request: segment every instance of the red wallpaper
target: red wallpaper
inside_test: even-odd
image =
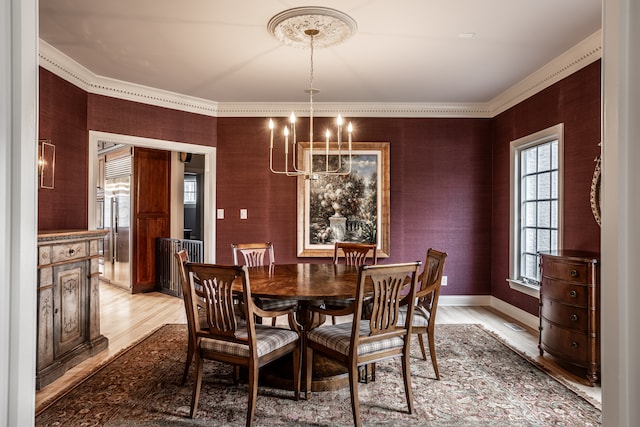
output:
[[[39,68],[39,139],[49,139],[55,146],[55,189],[38,189],[38,231],[81,229],[87,229],[87,180],[88,168],[87,164],[88,150],[87,142],[88,138],[87,123],[87,93],[44,69]]]
[[[493,123],[493,208],[491,258],[492,295],[534,314],[538,315],[538,300],[511,290],[506,281],[509,269],[509,157],[510,141],[564,122],[564,249],[577,249],[600,253],[600,229],[592,216],[589,199],[591,178],[595,164],[594,160],[599,153],[601,114],[600,86],[601,62],[597,61],[494,118]]]
[[[537,314],[537,300],[510,290],[505,280],[508,276],[509,214],[509,141],[561,122],[565,123],[565,247],[599,252],[599,229],[591,215],[589,201],[589,184],[600,137],[600,65],[598,61],[492,119],[468,119],[352,118],[355,127],[354,141],[386,141],[390,143],[391,178],[390,257],[381,262],[423,260],[427,249],[433,247],[449,253],[445,269],[449,284],[442,293],[453,295],[493,295],[533,314]],[[225,211],[225,220],[217,220],[217,262],[231,263],[231,242],[271,240],[275,245],[277,262],[296,262],[296,179],[270,174],[268,162],[267,118],[214,118],[86,93],[41,68],[40,73],[40,138],[49,138],[57,145],[56,189],[39,191],[39,229],[86,228],[86,190],[88,129],[199,144],[217,147],[217,205]],[[316,129],[327,127],[329,119],[317,118]],[[248,220],[239,220],[240,208],[248,208]],[[297,132],[302,135],[309,133],[302,120]],[[329,262],[327,258],[306,261]]]
[[[390,256],[383,263],[422,260],[430,246],[449,253],[445,270],[450,279],[444,294],[490,294],[490,265],[484,255],[491,240],[491,211],[487,208],[491,199],[491,121],[487,119],[429,119],[357,118],[353,120],[355,141],[390,141],[390,185]],[[218,118],[218,167],[217,198],[218,208],[225,208],[225,219],[217,222],[217,261],[223,263],[231,263],[231,242],[271,240],[275,245],[277,262],[297,262],[296,179],[273,174],[269,171],[267,118]],[[330,125],[328,119],[316,119],[316,130]],[[239,220],[240,208],[248,208],[248,220]],[[307,135],[302,119],[296,131],[301,135]],[[314,262],[330,262],[329,258],[314,260]]]
[[[94,130],[210,146],[216,146],[216,118],[87,93],[43,68],[39,69],[39,137],[51,140],[56,146],[55,190],[40,189],[38,193],[38,231],[74,229],[86,229],[88,225],[87,213],[88,131]]]
[[[150,138],[209,146],[216,146],[216,118],[202,115],[143,104],[100,95],[88,94],[88,129],[93,130]]]

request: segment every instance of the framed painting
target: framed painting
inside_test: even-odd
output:
[[[376,243],[378,250],[378,257],[389,257],[389,234],[390,148],[388,142],[353,142],[351,161],[343,155],[340,165],[336,143],[330,145],[328,155],[324,146],[319,149],[314,146],[313,159],[309,158],[309,143],[298,143],[298,157],[303,163],[305,170],[309,161],[313,162],[313,171],[325,170],[328,161],[330,170],[338,170],[347,171],[350,163],[352,169],[348,175],[324,175],[320,172],[315,179],[298,177],[297,199],[298,203],[298,222],[297,226],[298,248],[298,257],[333,257],[333,244],[337,241]]]

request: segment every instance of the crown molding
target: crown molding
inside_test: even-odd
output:
[[[61,78],[92,94],[96,94],[178,110],[211,116],[217,116],[217,106],[216,102],[153,88],[97,75],[92,72],[41,39],[39,39],[39,65]]]
[[[594,62],[602,58],[602,30],[599,30],[556,58],[505,91],[496,97],[488,103],[488,108],[494,117],[499,114],[552,85]]]
[[[339,113],[351,117],[396,117],[419,118],[444,117],[492,118],[602,57],[602,31],[600,30],[578,44],[486,103],[314,103],[314,116],[321,117],[334,116]],[[308,110],[308,103],[254,103],[216,102],[126,82],[97,75],[44,41],[39,39],[39,65],[62,78],[90,93],[98,94],[168,108],[211,116],[224,117],[265,117],[288,116],[292,111],[303,116]]]
[[[314,117],[331,117],[339,114],[350,117],[412,117],[416,118],[433,117],[483,117],[488,118],[492,117],[490,111],[486,109],[486,104],[462,103],[457,104],[449,103],[328,103],[314,102]],[[309,112],[309,103],[227,103],[221,102],[218,106],[218,117],[264,117],[287,116],[293,112],[297,115],[303,116]]]

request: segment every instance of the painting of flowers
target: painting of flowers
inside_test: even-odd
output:
[[[388,156],[388,143],[361,143],[356,145],[351,158],[343,155],[341,161],[337,154],[313,153],[313,170],[319,173],[312,179],[299,179],[299,198],[301,194],[304,202],[299,204],[303,211],[303,247],[298,256],[331,256],[333,244],[337,241],[368,243],[376,243],[383,250],[381,243],[389,239],[380,239],[381,233],[388,232]],[[350,172],[342,175],[322,174],[325,170]],[[377,144],[386,144],[381,147]]]

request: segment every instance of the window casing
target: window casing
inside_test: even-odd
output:
[[[557,250],[561,248],[562,225],[563,125],[561,124],[511,142],[511,166],[510,259],[510,275],[508,281],[512,288],[539,298],[539,281],[538,252],[542,251]]]
[[[198,193],[197,190],[197,180],[196,175],[188,174],[184,174],[184,204],[187,205],[193,204],[197,204]]]

